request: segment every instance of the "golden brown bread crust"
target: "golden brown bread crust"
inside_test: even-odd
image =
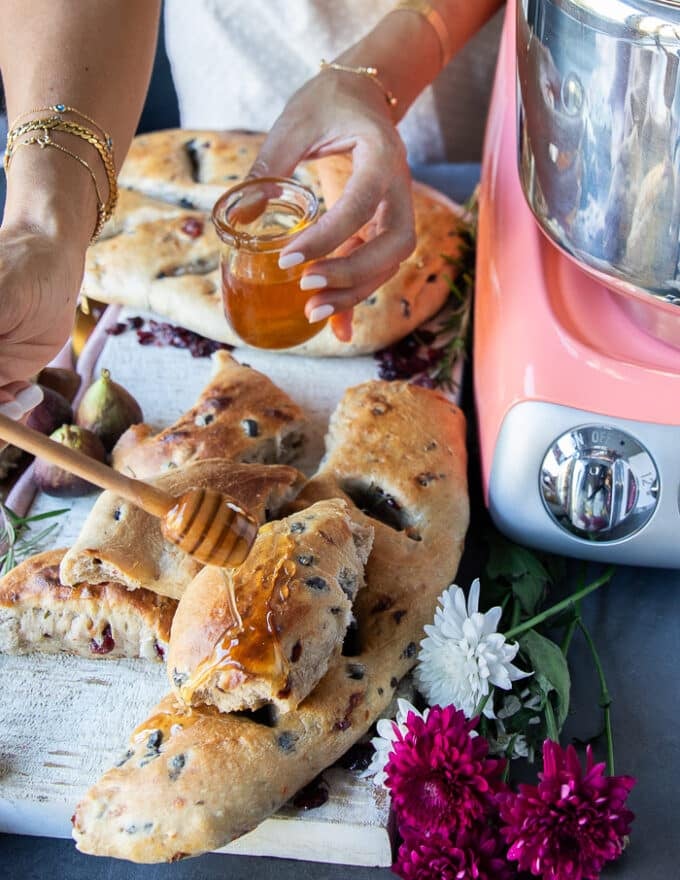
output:
[[[22,562],[0,580],[0,651],[7,653],[26,653],[34,651],[49,653],[64,652],[92,658],[140,657],[160,662],[167,657],[171,625],[177,602],[147,590],[130,591],[119,583],[106,582],[94,585],[82,583],[72,587],[62,585],[59,580],[59,565],[66,552],[63,548],[37,554]]]
[[[342,487],[368,472],[373,488],[382,488],[401,505],[399,523],[410,523],[413,531],[397,530],[356,510],[353,518],[373,524],[376,536],[366,569],[366,587],[359,592],[354,608],[359,627],[355,655],[337,657],[317,687],[297,709],[280,717],[272,728],[242,715],[221,715],[208,708],[185,714],[170,695],[133,734],[124,764],[107,772],[76,807],[73,834],[81,851],[145,862],[169,861],[216,848],[254,827],[347,750],[384,711],[400,678],[413,666],[425,623],[430,622],[440,593],[455,577],[468,521],[464,416],[439,393],[399,383],[370,382],[348,391],[331,423],[328,458],[295,503],[298,508],[342,493]],[[389,509],[375,490],[377,510]],[[363,507],[368,499],[355,493]]]
[[[121,187],[131,189],[156,199],[169,202],[188,209],[197,209],[210,212],[218,197],[227,189],[236,184],[248,174],[264,138],[264,134],[247,131],[214,131],[179,129],[170,129],[139,135],[134,138],[120,172],[119,181]],[[301,182],[318,190],[318,174],[315,161],[302,162],[296,173]]]
[[[162,200],[187,206],[184,215],[160,216],[152,204],[146,212],[138,201],[130,206],[131,217],[125,220],[119,214],[115,229],[125,229],[125,234],[103,239],[88,250],[83,291],[95,299],[150,310],[197,333],[231,344],[241,344],[227,323],[222,308],[217,239],[206,214],[200,231],[195,227],[196,207],[209,211],[219,194],[247,172],[265,135],[250,133],[171,130],[138,136],[134,141],[120,175],[122,185]],[[373,352],[403,337],[439,310],[449,295],[447,257],[457,256],[459,217],[444,200],[436,199],[426,187],[416,184],[413,190],[417,245],[413,252],[394,276],[354,310],[352,342],[340,343],[328,326],[306,343],[288,351],[295,354],[318,356],[352,356]],[[296,174],[323,198],[320,175],[337,196],[338,180],[348,173],[334,156],[301,165]],[[181,232],[188,219],[196,238]]]
[[[235,361],[225,350],[213,354],[213,376],[195,405],[172,425],[154,436],[149,425],[135,425],[121,437],[112,453],[112,464],[116,469],[136,478],[143,479],[191,462],[208,458],[222,458],[243,462],[284,463],[292,459],[302,444],[303,410],[263,373]]]
[[[324,675],[332,655],[339,653],[352,615],[352,603],[364,580],[364,567],[372,544],[373,528],[353,523],[348,503],[338,499],[319,502],[292,516],[263,525],[245,563],[233,570],[205,567],[187,588],[181,600],[173,627],[167,667],[178,698],[190,706],[214,705],[222,712],[256,709],[271,703],[282,713],[295,709]]]
[[[160,520],[109,491],[100,495],[87,518],[75,543],[66,554],[60,566],[60,577],[63,584],[92,583],[114,580],[132,589],[143,588],[177,599],[203,566],[174,545],[165,540],[161,532]],[[292,467],[234,463],[223,459],[206,459],[178,468],[148,481],[177,497],[191,488],[211,488],[230,496],[260,522],[273,515],[298,492],[304,481],[303,475]]]

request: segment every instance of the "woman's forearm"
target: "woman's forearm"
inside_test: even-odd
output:
[[[441,45],[436,30],[425,17],[410,10],[398,9],[386,14],[369,34],[340,56],[338,61],[349,66],[372,66],[376,68],[381,82],[398,99],[394,111],[395,120],[400,119],[417,96],[435,79],[441,68]],[[436,8],[447,28],[451,54],[455,54],[486,22],[504,4],[502,0],[435,0]]]
[[[28,111],[58,103],[72,106],[93,119],[113,137],[116,161],[119,168],[135,130],[148,85],[155,49],[160,0],[96,0],[74,3],[67,0],[0,0],[0,58],[9,122]],[[59,224],[76,235],[91,233],[97,205],[92,180],[80,164],[57,150],[29,146],[17,150],[9,170],[5,222]],[[77,137],[58,133],[59,142],[86,160],[95,172],[102,192],[107,193],[106,176],[95,149]]]

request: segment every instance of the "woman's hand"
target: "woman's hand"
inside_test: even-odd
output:
[[[397,132],[383,91],[369,76],[326,69],[305,84],[291,99],[269,134],[251,170],[255,176],[289,176],[301,159],[343,154],[352,160],[351,174],[337,200],[317,223],[305,230],[281,253],[282,267],[314,260],[301,279],[301,288],[313,292],[304,309],[309,321],[314,322],[332,315],[331,325],[337,337],[345,342],[351,339],[352,308],[393,275],[415,246],[415,238],[410,175],[403,143]],[[332,204],[334,194],[326,187],[325,192]]]
[[[67,340],[72,328],[76,300],[83,274],[84,254],[82,249],[29,227],[8,225],[0,229],[0,409],[12,418],[20,418],[41,399],[29,382],[59,351]]]

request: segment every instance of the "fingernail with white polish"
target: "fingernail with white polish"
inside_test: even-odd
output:
[[[299,252],[294,252],[279,256],[278,264],[280,269],[287,269],[298,265],[304,262],[304,255]]]
[[[44,394],[40,387],[36,385],[32,385],[18,392],[15,396],[16,402],[27,412],[31,410],[39,404],[43,400]]]
[[[313,308],[308,319],[309,323],[314,323],[319,322],[331,316],[334,312],[334,308],[330,303]]]
[[[316,290],[327,287],[328,282],[324,276],[311,274],[302,277],[299,285],[301,290]]]
[[[23,417],[24,413],[23,407],[13,401],[0,404],[0,414],[4,415],[13,420],[19,420]]]

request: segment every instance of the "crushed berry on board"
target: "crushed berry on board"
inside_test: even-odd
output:
[[[396,343],[375,353],[375,357],[378,362],[378,376],[384,380],[411,379],[430,388],[428,372],[442,360],[443,350],[430,344],[436,339],[435,334],[427,330],[420,330],[410,334]]]
[[[168,346],[188,350],[194,358],[208,357],[218,350],[233,350],[234,346],[224,343],[209,339],[185,328],[151,319],[146,320],[138,316],[128,318],[126,322],[117,323],[107,330],[108,334],[116,336],[130,330],[136,331],[139,344],[146,346],[164,347]]]

